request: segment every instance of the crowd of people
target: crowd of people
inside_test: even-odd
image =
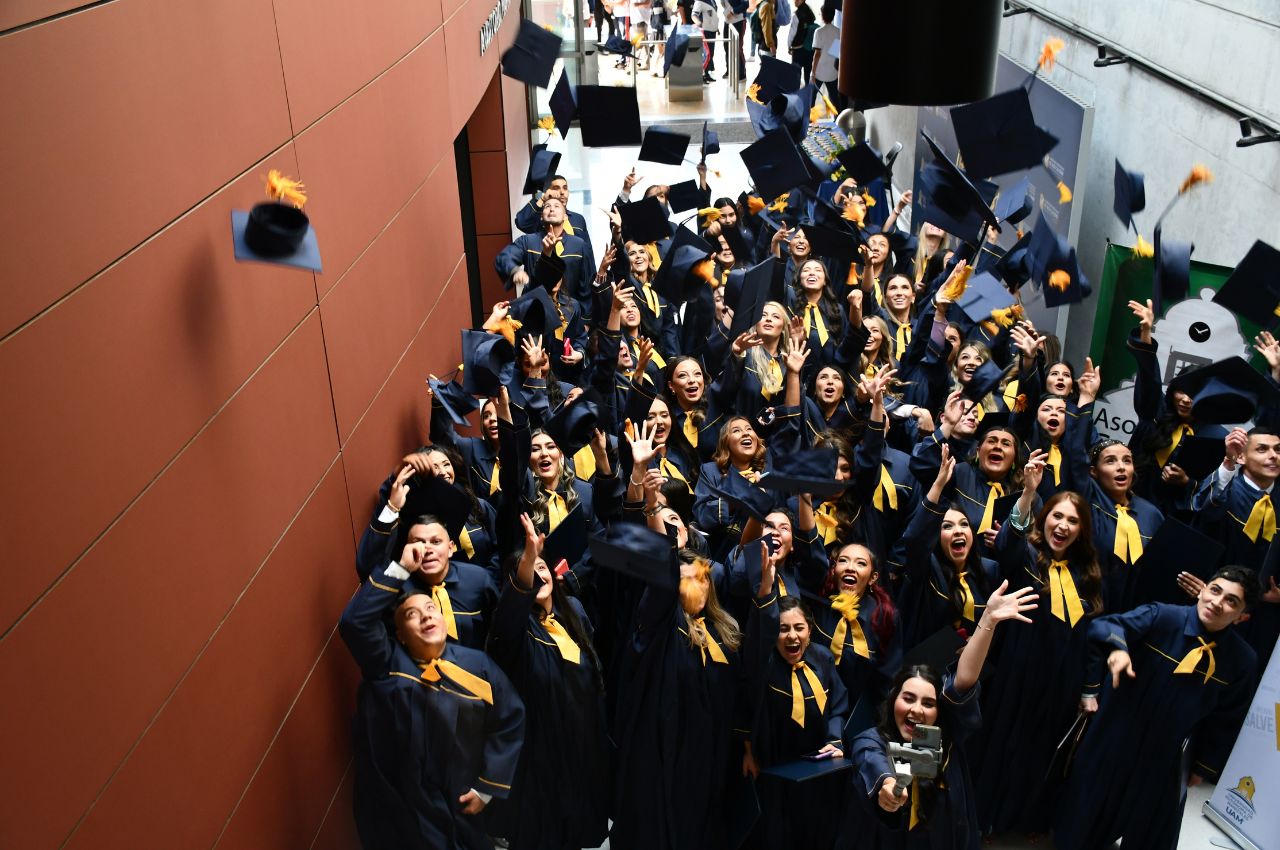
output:
[[[494,305],[482,328],[463,331],[464,368],[449,381],[430,376],[429,444],[408,451],[382,484],[355,561],[361,583],[339,627],[363,674],[355,722],[356,822],[366,848],[452,847],[613,848],[976,848],[985,834],[1051,834],[1057,848],[1175,848],[1186,789],[1221,770],[1276,638],[1280,597],[1267,553],[1277,527],[1270,492],[1280,474],[1280,442],[1270,398],[1256,398],[1255,426],[1226,428],[1199,403],[1203,393],[1244,392],[1211,365],[1160,384],[1151,303],[1131,302],[1139,428],[1127,443],[1099,437],[1092,420],[1104,363],[1063,361],[1059,342],[1014,309],[960,308],[970,275],[994,270],[1017,300],[1017,274],[997,244],[925,224],[913,236],[896,221],[910,199],[849,179],[779,198],[713,192],[699,164],[697,214],[671,219],[671,188],[626,173],[605,232],[591,233],[560,174],[532,175],[538,190],[513,218],[520,235],[494,261],[511,297]],[[1210,472],[1197,481],[1188,447],[1217,446]],[[1280,343],[1264,332],[1255,345],[1273,371],[1280,377]],[[1207,541],[1214,560],[1189,562],[1181,557]]]

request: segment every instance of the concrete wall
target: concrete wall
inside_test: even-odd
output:
[[[1034,63],[1046,38],[1059,37],[1067,42],[1049,79],[1095,109],[1090,166],[1082,185],[1074,187],[1076,202],[1084,204],[1077,246],[1086,276],[1098,280],[1108,238],[1123,245],[1134,244],[1111,212],[1114,159],[1145,173],[1148,208],[1136,221],[1148,241],[1156,218],[1194,163],[1204,163],[1215,173],[1216,182],[1193,193],[1165,220],[1168,234],[1195,243],[1194,259],[1233,267],[1257,238],[1280,245],[1280,142],[1237,149],[1238,117],[1128,64],[1095,69],[1096,43],[1078,38],[1031,13],[1003,19],[1000,49],[1025,66]],[[1143,57],[1280,123],[1280,7],[1272,0],[1149,0],[1139,3],[1101,3],[1088,0],[1032,0],[1024,4],[1042,8],[1096,35],[1121,52]],[[908,146],[898,162],[910,162],[916,134],[916,108],[893,107],[870,112],[870,138],[883,149],[900,139]],[[1094,312],[1087,302],[1072,312],[1066,343],[1070,358],[1084,360]],[[897,174],[899,184],[909,185],[909,174]]]
[[[458,363],[458,333],[470,316],[452,141],[466,124],[480,142],[476,156],[501,159],[503,168],[478,168],[480,203],[508,207],[510,172],[522,178],[529,158],[523,91],[495,79],[499,55],[515,36],[518,3],[484,57],[478,34],[494,0],[108,0],[14,0],[0,5],[0,79],[4,79],[6,127],[0,143],[0,444],[5,448],[0,498],[4,591],[0,596],[0,727],[5,731],[0,773],[0,847],[351,847],[349,721],[358,674],[333,627],[354,586],[353,550],[383,475],[425,432],[422,376]],[[271,167],[304,180],[324,262],[324,274],[233,261],[229,218],[260,200]]]

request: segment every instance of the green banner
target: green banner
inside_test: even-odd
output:
[[[1130,248],[1109,243],[1105,257],[1102,277],[1095,295],[1097,309],[1089,353],[1102,369],[1102,392],[1095,415],[1098,430],[1106,436],[1126,441],[1136,425],[1132,402],[1132,387],[1136,364],[1126,345],[1130,333],[1136,326],[1136,320],[1127,305],[1130,300],[1143,301],[1151,298],[1154,264],[1151,258],[1134,257]],[[1231,268],[1193,261],[1191,265],[1190,288],[1187,298],[1166,307],[1164,316],[1157,316],[1153,331],[1162,377],[1165,382],[1183,370],[1238,355],[1248,359],[1262,372],[1266,364],[1253,352],[1252,341],[1260,329],[1210,300],[1230,274]]]

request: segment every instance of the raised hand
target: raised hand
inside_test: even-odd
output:
[[[549,256],[554,252],[556,245],[560,240],[560,237],[549,231],[542,237],[542,255]]]
[[[1264,357],[1274,376],[1280,373],[1280,344],[1270,332],[1264,330],[1255,337],[1254,349]]]
[[[1077,385],[1079,389],[1079,404],[1083,406],[1095,400],[1100,389],[1101,380],[1100,365],[1095,365],[1090,357],[1086,357],[1085,369],[1077,379]]]
[[[405,464],[398,473],[389,493],[387,503],[392,510],[398,512],[404,508],[409,490],[409,480],[415,472],[415,467],[410,464]]]
[[[786,339],[785,355],[784,359],[787,370],[792,373],[800,374],[809,356],[810,352],[807,339],[790,336]]]
[[[525,336],[522,342],[522,350],[528,359],[528,366],[531,377],[542,377],[548,364],[548,357],[542,346],[542,335],[532,336]]]
[[[736,356],[742,356],[747,349],[763,345],[764,341],[762,337],[752,329],[741,334],[734,340],[731,347],[732,353]]]
[[[1038,596],[1031,587],[1024,587],[1007,594],[1009,583],[1006,579],[998,588],[989,595],[983,619],[998,623],[1007,620],[1016,620],[1028,623],[1032,622],[1025,614],[1037,608]]]
[[[657,448],[654,443],[654,435],[656,431],[656,424],[652,424],[646,421],[640,423],[636,435],[636,439],[628,441],[630,446],[634,470],[645,470],[657,453]]]
[[[1023,493],[1034,494],[1042,482],[1044,473],[1048,458],[1048,454],[1043,450],[1038,449],[1031,452],[1023,471]]]
[[[938,471],[927,495],[929,501],[935,504],[939,503],[945,488],[953,477],[957,461],[951,454],[949,446],[943,442],[941,449],[941,460]]]
[[[634,165],[629,173],[624,178],[622,191],[624,195],[629,196],[634,187],[645,178],[636,174]]]
[[[654,348],[654,344],[649,338],[642,336],[638,336],[636,343],[638,351],[634,371],[635,375],[640,376],[644,375],[648,365],[652,359]]]

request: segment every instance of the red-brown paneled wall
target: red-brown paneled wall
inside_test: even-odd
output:
[[[528,162],[525,90],[495,73],[501,51],[514,37],[520,4],[512,4],[498,38],[481,57],[479,32],[494,0],[106,0],[15,0],[0,4],[0,65],[8,122],[0,143],[0,432],[0,521],[4,590],[0,595],[0,728],[5,736],[0,767],[0,848],[352,848],[349,722],[358,675],[334,627],[355,586],[353,552],[379,484],[399,456],[425,438],[424,375],[453,369],[471,312],[452,142],[465,125],[472,140],[482,270],[491,276],[492,252],[509,238],[510,207]],[[325,264],[323,274],[233,260],[228,214],[261,200],[264,176],[273,167],[304,181]]]

